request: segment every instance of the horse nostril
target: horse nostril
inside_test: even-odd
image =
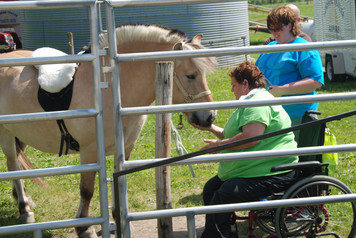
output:
[[[190,122],[196,124],[196,125],[200,125],[201,124],[199,119],[198,118],[196,114],[196,112],[194,112],[191,117],[190,120]]]
[[[201,126],[207,127],[211,126],[211,125],[215,119],[216,118],[212,116],[214,115],[209,115],[209,116],[206,121],[203,122],[204,125]]]
[[[189,118],[189,122],[192,123],[196,124],[203,127],[207,127],[211,126],[211,125],[215,119],[215,114],[208,111],[198,111],[200,112],[196,112],[192,113],[191,117]]]
[[[209,116],[207,121],[211,124],[215,121],[216,118],[214,114],[212,114],[214,113],[210,114],[210,116]]]

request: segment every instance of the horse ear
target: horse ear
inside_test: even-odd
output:
[[[173,48],[173,50],[183,50],[183,46],[182,43],[176,43]]]
[[[201,42],[201,38],[204,36],[201,34],[196,35],[192,40],[192,43],[196,44],[200,44]]]

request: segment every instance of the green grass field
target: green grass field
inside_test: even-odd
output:
[[[48,186],[41,187],[29,180],[25,180],[27,191],[37,205],[33,210],[36,216],[36,222],[41,222],[74,218],[79,204],[79,174],[50,177],[44,178]],[[192,176],[188,166],[175,166],[171,168],[172,207],[176,208],[202,205],[202,190],[206,181],[217,173],[217,163],[191,165],[197,177]],[[147,170],[128,175],[128,194],[130,211],[146,211],[155,209],[155,189],[153,169]],[[0,226],[20,224],[16,203],[12,196],[12,186],[10,181],[1,181],[0,186]],[[150,116],[141,134],[130,159],[149,159],[154,158],[154,144],[155,116]],[[38,168],[44,168],[79,164],[79,155],[73,155],[60,157],[40,152],[32,148],[28,148],[26,152],[34,165]],[[208,82],[215,101],[234,100],[234,96],[230,91],[230,81],[227,75],[228,69],[220,69],[208,75]],[[347,184],[355,192],[356,172],[354,168],[356,163],[356,152],[339,153],[339,163],[335,177]],[[356,143],[356,116],[337,121],[332,122],[327,125],[337,137],[338,144]],[[184,128],[179,133],[188,152],[198,151],[204,144],[203,138],[215,138],[207,132],[196,130],[184,120]],[[332,115],[355,110],[355,101],[343,101],[341,102],[326,102],[320,103],[321,118]],[[356,81],[328,82],[318,93],[320,94],[356,91]],[[45,231],[42,237],[68,237],[68,233],[73,233],[75,229]],[[215,124],[223,127],[232,110],[220,110]],[[90,210],[92,216],[97,216],[100,212],[97,187]],[[270,35],[266,33],[251,32],[251,42],[260,43]],[[0,172],[7,172],[6,159],[0,150]],[[112,177],[113,167],[113,156],[107,158],[108,177]],[[313,16],[312,11],[309,12],[311,5],[305,4],[306,6],[299,5],[303,15]],[[8,237],[32,237],[32,234],[21,234]],[[173,119],[176,125],[178,124],[178,114],[172,114]],[[172,157],[177,154],[172,143]],[[260,19],[264,16],[255,16],[255,19]]]
[[[47,187],[41,187],[35,184],[30,180],[24,180],[28,191],[37,206],[33,209],[36,215],[36,222],[50,221],[60,219],[71,219],[75,216],[79,201],[79,174],[69,175],[44,178],[48,185]],[[175,166],[171,168],[172,206],[176,208],[202,205],[201,193],[205,182],[217,173],[217,163],[197,164],[192,166],[196,174],[196,178],[192,177],[188,166]],[[155,209],[155,186],[153,182],[154,176],[154,170],[150,169],[129,175],[128,180],[129,207],[131,211],[145,211]],[[18,213],[15,202],[12,196],[10,181],[0,182],[0,226],[19,224]],[[131,159],[149,159],[154,157],[154,131],[155,117],[150,115],[132,155]],[[79,164],[79,158],[75,155],[58,157],[28,148],[27,153],[36,167],[41,168]],[[338,171],[334,176],[344,182],[355,192],[356,171],[353,169],[356,162],[356,152],[339,153],[339,162]],[[230,92],[230,84],[226,69],[216,71],[208,76],[209,84],[216,101],[225,100],[233,100],[233,96]],[[356,116],[338,121],[327,123],[336,136],[339,144],[356,143]],[[203,138],[214,138],[211,134],[195,129],[184,121],[184,128],[179,133],[188,152],[196,151],[204,145]],[[354,101],[344,101],[342,102],[324,102],[320,104],[320,109],[323,113],[321,117],[338,114],[356,109]],[[356,91],[356,80],[336,83],[327,83],[325,87],[318,94],[326,93],[347,92]],[[50,237],[54,236],[65,237],[68,232],[73,232],[73,229],[47,231],[43,237]],[[216,125],[223,126],[231,110],[220,110],[216,121]],[[91,208],[91,216],[100,214],[98,192],[96,191]],[[113,165],[113,157],[107,157],[108,177],[112,177]],[[0,172],[7,171],[4,155],[0,152]],[[173,118],[176,124],[178,123],[178,114],[172,114]],[[172,156],[178,155],[172,147]],[[14,237],[24,237],[22,234]]]

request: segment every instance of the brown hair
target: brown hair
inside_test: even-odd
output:
[[[298,21],[298,17],[294,11],[290,7],[286,6],[280,6],[275,8],[268,14],[267,21],[267,26],[270,30],[274,28],[280,29],[285,25],[291,25],[291,33],[295,36],[299,35],[301,31],[301,26]]]
[[[228,74],[231,78],[234,77],[237,82],[241,84],[242,84],[245,79],[248,81],[249,87],[250,89],[259,88],[265,88],[267,84],[263,74],[257,66],[252,63],[248,61],[245,61],[242,63],[232,71],[231,70]]]

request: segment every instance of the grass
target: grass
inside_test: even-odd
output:
[[[40,222],[74,218],[79,204],[79,174],[49,177],[45,178],[48,187],[41,187],[35,184],[30,180],[24,180],[28,192],[37,205],[33,210],[36,215],[36,222]],[[172,207],[176,208],[202,205],[202,189],[206,181],[217,173],[217,163],[191,165],[197,177],[192,176],[188,166],[171,166]],[[155,209],[155,196],[154,169],[147,170],[128,175],[128,194],[130,211],[146,211]],[[0,226],[20,224],[16,203],[12,197],[12,186],[10,181],[0,181]],[[140,136],[130,159],[149,159],[154,158],[154,138],[155,116],[150,116]],[[41,168],[79,164],[79,155],[73,155],[60,157],[40,152],[32,148],[28,148],[26,152],[35,166]],[[208,75],[208,82],[214,96],[214,101],[235,100],[230,91],[230,82],[227,75],[228,69],[220,69]],[[339,154],[339,160],[338,171],[334,176],[347,184],[355,192],[356,173],[354,169],[356,161],[356,152],[348,152]],[[339,144],[355,143],[356,139],[356,116],[328,123],[328,125],[336,136]],[[179,133],[188,152],[196,151],[204,145],[203,138],[215,138],[207,132],[197,130],[184,121],[184,128]],[[343,101],[341,102],[326,102],[320,103],[321,118],[349,111],[355,109],[355,101]],[[356,92],[356,81],[329,82],[318,92],[319,94],[345,92]],[[75,231],[72,229],[52,230],[44,232],[43,237],[66,237]],[[98,191],[97,186],[90,210],[90,216],[100,215]],[[270,34],[250,31],[252,44],[261,44]],[[215,124],[223,126],[232,110],[220,110]],[[108,177],[112,177],[113,165],[113,156],[108,156],[107,161]],[[0,150],[0,172],[7,171],[5,158]],[[304,6],[297,4],[301,9],[303,15],[314,16],[308,12],[310,6]],[[32,234],[20,234],[12,236],[2,236],[5,237],[32,237]],[[178,114],[172,114],[173,120],[176,126],[179,118]],[[177,155],[172,142],[172,157]],[[257,20],[263,17],[256,15]],[[256,59],[259,55],[253,55]]]
[[[79,174],[62,176],[46,177],[47,187],[41,187],[35,184],[30,180],[25,180],[27,190],[37,206],[33,209],[36,215],[36,222],[51,221],[61,219],[71,219],[75,216],[79,202]],[[217,173],[217,163],[191,165],[197,177],[192,177],[188,166],[171,166],[172,207],[176,208],[202,205],[201,191],[206,181]],[[150,169],[128,175],[128,194],[130,211],[146,211],[155,209],[155,186],[153,182],[154,176],[154,170]],[[18,214],[15,202],[12,197],[11,182],[5,181],[0,183],[0,226],[19,224]],[[155,117],[150,115],[132,155],[132,159],[149,159],[154,157],[154,131]],[[37,168],[80,164],[78,156],[74,155],[60,157],[40,152],[29,147],[27,153]],[[227,74],[228,68],[216,71],[208,76],[209,85],[216,101],[225,100],[233,100],[233,96],[230,92],[230,84]],[[339,162],[338,171],[335,177],[346,183],[355,192],[356,171],[353,169],[356,162],[356,152],[348,152],[339,154]],[[336,136],[339,144],[356,143],[356,116],[327,124]],[[204,145],[203,138],[214,138],[210,133],[197,130],[184,121],[184,128],[179,132],[185,147],[190,152],[196,151]],[[353,101],[344,101],[342,102],[326,102],[320,103],[320,109],[323,113],[321,117],[338,114],[355,109]],[[329,93],[348,92],[356,90],[356,81],[348,81],[344,82],[327,82],[325,86],[318,94]],[[73,233],[74,229],[48,230],[43,237],[65,237],[69,233]],[[91,205],[90,215],[95,216],[100,214],[98,193],[97,189]],[[219,110],[216,122],[218,126],[223,126],[231,110]],[[108,177],[112,177],[113,165],[113,158],[109,156],[107,160],[108,172]],[[4,155],[0,152],[0,172],[7,171]],[[178,114],[172,114],[176,126],[178,123]],[[22,235],[12,237],[32,237],[32,233],[26,236]],[[172,156],[178,155],[172,147]]]

